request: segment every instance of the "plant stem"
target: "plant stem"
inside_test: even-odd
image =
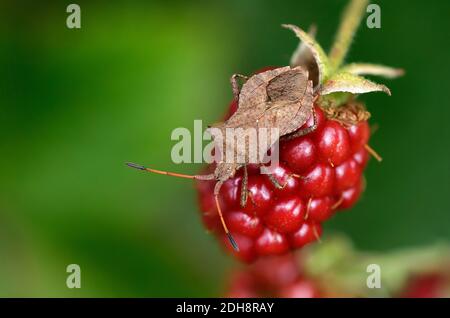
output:
[[[351,1],[345,10],[341,20],[341,23],[331,50],[329,56],[331,66],[334,71],[338,69],[341,65],[349,49],[350,45],[354,35],[363,17],[367,6],[370,0],[351,0]]]

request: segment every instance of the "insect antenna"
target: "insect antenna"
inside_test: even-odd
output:
[[[135,163],[127,162],[126,165],[132,168],[153,173],[158,174],[177,177],[189,179],[202,180],[214,180],[214,174],[204,175],[190,175],[171,172],[149,168]],[[215,186],[214,195],[216,205],[221,222],[226,235],[232,246],[237,253],[239,250],[238,245],[229,231],[223,216],[218,197],[220,188],[223,182],[222,181],[218,181]]]
[[[176,173],[160,170],[150,168],[137,164],[129,162],[127,162],[126,165],[132,168],[134,168],[140,170],[158,174],[171,176],[183,178],[192,179],[206,180],[208,179],[200,178],[204,176],[190,175]]]

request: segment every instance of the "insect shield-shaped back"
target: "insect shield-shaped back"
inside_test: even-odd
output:
[[[285,72],[272,79],[267,86],[267,95],[268,97],[267,108],[263,117],[267,126],[276,127],[279,129],[279,137],[283,136],[293,132],[302,126],[311,117],[313,110],[313,85],[312,81],[308,80],[308,71],[300,67],[296,67]],[[264,124],[260,120],[260,125]]]
[[[217,163],[216,176],[218,180],[226,180],[234,175],[233,168],[238,168],[249,163],[257,164],[266,163],[268,150],[277,142],[280,137],[293,132],[302,126],[312,114],[313,106],[313,84],[308,79],[308,72],[300,67],[291,68],[287,66],[260,73],[250,77],[243,86],[239,96],[238,110],[225,122],[214,125],[210,130],[215,142]]]

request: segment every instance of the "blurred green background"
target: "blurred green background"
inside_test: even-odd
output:
[[[214,238],[204,232],[197,210],[195,193],[191,181],[143,174],[126,168],[123,163],[127,160],[152,164],[158,168],[190,173],[197,171],[199,165],[174,165],[170,160],[171,131],[176,127],[192,128],[194,118],[212,123],[221,115],[232,96],[228,78],[235,72],[247,74],[267,65],[286,65],[298,42],[292,33],[279,27],[283,23],[293,23],[305,28],[315,22],[318,26],[318,40],[328,50],[346,1],[286,1],[229,0],[219,1],[76,1],[81,7],[81,29],[69,29],[65,26],[69,1],[1,1],[0,13],[0,296],[105,296],[215,296],[220,294],[226,272],[236,264],[220,250]],[[358,205],[351,211],[339,215],[325,226],[325,234],[337,231],[348,233],[358,248],[375,251],[426,244],[450,239],[450,129],[449,44],[448,40],[450,1],[432,1],[376,1],[381,7],[382,29],[360,28],[347,60],[377,62],[406,69],[406,76],[394,81],[382,81],[392,89],[393,97],[373,93],[363,97],[372,113],[371,123],[380,126],[370,143],[385,158],[382,164],[371,161],[366,173],[368,188]],[[82,273],[82,289],[69,290],[66,286],[66,266],[72,263],[80,264]]]

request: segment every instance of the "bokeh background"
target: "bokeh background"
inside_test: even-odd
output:
[[[89,297],[220,296],[226,272],[236,264],[220,250],[213,237],[205,233],[198,215],[194,188],[190,181],[143,174],[125,167],[124,161],[150,163],[159,168],[189,173],[198,171],[199,165],[175,165],[170,161],[171,131],[178,126],[192,129],[194,118],[210,123],[220,118],[232,96],[228,78],[235,72],[247,74],[267,65],[286,65],[298,42],[292,33],[279,27],[281,23],[293,23],[305,28],[315,22],[318,26],[318,40],[328,50],[345,1],[261,1],[257,0],[197,1],[76,1],[81,7],[81,29],[67,29],[66,23],[68,1],[1,1],[0,13],[0,296]],[[372,113],[371,123],[379,127],[370,144],[385,157],[381,164],[371,160],[366,175],[369,187],[358,205],[350,211],[339,215],[325,226],[325,233],[342,232],[347,233],[359,249],[380,251],[450,240],[450,115],[449,58],[450,1],[381,1],[382,29],[360,28],[347,60],[376,62],[406,68],[406,76],[394,81],[385,81],[394,95],[372,94],[363,97]],[[80,264],[82,273],[82,288],[71,290],[66,287],[66,266],[72,263]]]

